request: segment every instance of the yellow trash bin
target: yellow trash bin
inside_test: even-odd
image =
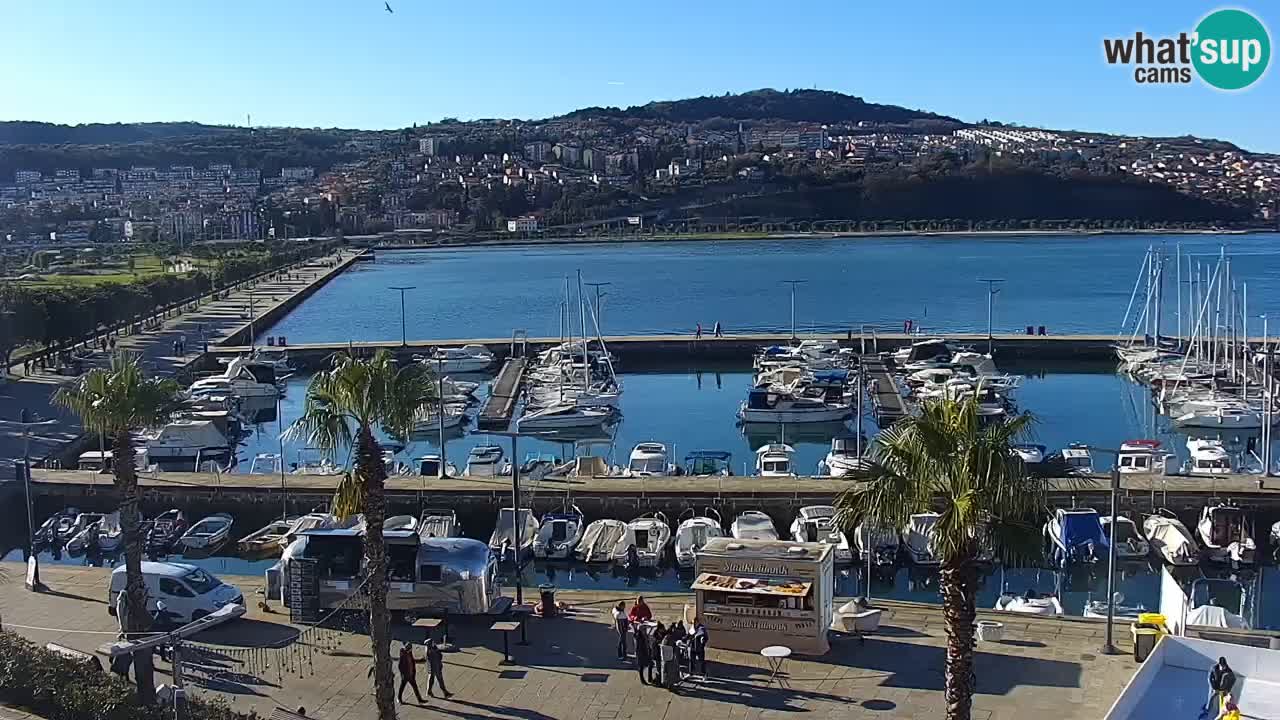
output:
[[[1148,657],[1160,639],[1165,633],[1162,626],[1149,623],[1137,622],[1130,625],[1133,636],[1134,654],[1135,661],[1142,662]]]

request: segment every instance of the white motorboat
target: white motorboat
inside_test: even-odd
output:
[[[582,407],[572,404],[563,404],[532,411],[525,414],[516,421],[517,431],[598,426],[605,423],[614,416],[611,410],[592,407]]]
[[[1155,514],[1149,515],[1144,521],[1143,530],[1152,548],[1164,562],[1177,566],[1192,566],[1198,564],[1200,557],[1200,552],[1190,531],[1169,510],[1161,509]]]
[[[954,353],[960,352],[964,349],[954,345],[942,338],[931,338],[914,342],[910,345],[899,348],[893,352],[891,357],[897,365],[939,358],[949,360]]]
[[[934,530],[940,518],[939,513],[927,512],[911,515],[907,525],[902,532],[902,543],[906,548],[911,559],[915,564],[932,566],[940,564],[940,559],[935,555],[932,545]]]
[[[872,466],[870,459],[866,456],[867,444],[866,440],[853,433],[846,433],[834,437],[831,442],[831,448],[819,467],[819,474],[834,477],[848,477],[869,470]]]
[[[850,416],[853,411],[852,405],[846,402],[830,403],[822,399],[775,392],[770,389],[753,388],[748,395],[748,399],[740,407],[738,416],[745,423],[807,423],[839,421]]]
[[[433,370],[442,374],[483,372],[493,365],[496,359],[494,354],[484,345],[476,344],[468,344],[458,348],[439,348],[430,356],[415,356],[415,358]]]
[[[737,539],[766,540],[777,540],[779,536],[772,520],[766,513],[759,511],[744,511],[731,523],[730,534]]]
[[[585,563],[607,562],[612,559],[614,549],[627,531],[627,523],[614,519],[598,519],[587,525],[577,546],[574,551],[575,557]]]
[[[178,541],[188,528],[188,522],[183,512],[178,509],[171,509],[161,513],[152,522],[146,533],[144,541],[144,553],[153,556],[166,555]]]
[[[428,435],[433,432],[438,432],[441,428],[441,417],[443,417],[443,426],[445,430],[456,429],[468,422],[470,418],[466,413],[466,403],[445,403],[443,416],[441,416],[439,406],[428,406],[415,422],[413,432],[417,435]]]
[[[80,513],[76,518],[65,548],[67,553],[71,555],[78,555],[96,547],[96,543],[98,536],[98,527],[104,517],[101,513]]]
[[[212,550],[217,548],[227,541],[234,521],[231,515],[224,513],[219,513],[204,518],[191,526],[178,541],[179,545],[187,549],[206,550]]]
[[[1116,466],[1121,474],[1147,474],[1164,472],[1167,456],[1163,451],[1160,440],[1146,439],[1141,440],[1132,440],[1122,443],[1117,455]]]
[[[433,508],[426,508],[420,515],[418,525],[418,533],[423,539],[463,537],[463,533],[455,511],[451,509]]]
[[[756,475],[763,477],[795,477],[792,461],[795,451],[792,447],[783,443],[770,443],[756,449]]]
[[[802,506],[790,527],[792,539],[798,542],[820,542],[832,545],[835,563],[850,563],[853,559],[853,553],[847,535],[840,529],[836,520],[836,509],[829,505]]]
[[[1263,413],[1259,410],[1244,406],[1238,403],[1226,401],[1191,410],[1175,418],[1173,422],[1176,427],[1185,428],[1197,428],[1221,430],[1254,430],[1261,429],[1263,425]]]
[[[1203,508],[1197,527],[1197,531],[1201,544],[1204,548],[1204,558],[1212,562],[1228,562],[1234,565],[1252,565],[1256,559],[1256,545],[1247,525],[1243,510],[1236,505],[1226,502],[1212,502]]]
[[[899,533],[895,530],[864,521],[855,528],[853,542],[861,563],[865,564],[867,560],[867,552],[871,553],[870,560],[874,566],[891,566],[895,564],[898,556],[900,544]]]
[[[582,538],[585,527],[584,515],[575,507],[573,512],[551,513],[543,515],[533,546],[533,553],[536,558],[559,560],[569,558]]]
[[[1125,598],[1122,593],[1116,592],[1115,597],[1115,602],[1112,608],[1114,621],[1132,623],[1137,622],[1141,614],[1147,612],[1147,608],[1143,604],[1130,605],[1124,603]],[[1087,618],[1104,619],[1108,618],[1108,602],[1104,599],[1088,600],[1084,607],[1082,615]]]
[[[675,553],[677,565],[686,569],[694,566],[697,554],[710,539],[725,536],[720,516],[714,509],[706,508],[703,515],[696,515],[690,507],[686,512],[690,517],[682,516],[675,534]]]
[[[399,531],[417,532],[418,522],[417,517],[410,515],[396,515],[387,517],[384,520],[383,528],[384,532]]]
[[[1063,509],[1059,508],[1055,510],[1045,527],[1045,533],[1053,545],[1053,558],[1057,567],[1065,567],[1070,565],[1096,563],[1102,556],[1107,546],[1097,511],[1091,508]]]
[[[1046,446],[1038,444],[1025,443],[1013,445],[1011,449],[1016,456],[1022,461],[1024,465],[1038,465],[1044,463],[1046,456]]]
[[[1189,437],[1185,442],[1190,456],[1185,466],[1185,472],[1190,475],[1207,476],[1226,475],[1231,474],[1234,470],[1231,458],[1220,440]]]
[[[627,524],[627,529],[613,550],[613,560],[620,564],[638,563],[638,567],[656,567],[662,564],[672,539],[672,533],[669,521],[663,513],[657,512],[634,519]]]
[[[479,445],[474,447],[469,451],[466,465],[463,474],[468,477],[499,477],[510,473],[504,462],[505,455],[502,447],[495,445]]]
[[[691,476],[733,476],[732,459],[732,454],[726,451],[714,450],[695,450],[686,455],[684,459],[684,474]]]
[[[178,419],[171,422],[157,430],[142,434],[141,439],[149,456],[157,460],[189,460],[218,458],[229,456],[232,450],[231,444],[211,420]]]
[[[249,474],[278,474],[283,472],[283,461],[281,455],[274,453],[259,453],[254,456],[249,469]]]
[[[636,445],[630,453],[628,465],[624,472],[625,477],[667,476],[675,474],[675,466],[670,462],[667,449],[664,444],[656,442],[641,442]]]
[[[268,398],[273,400],[281,397],[275,363],[238,357],[230,361],[222,374],[197,380],[187,390],[193,396],[200,395],[228,393],[238,398]]]
[[[1058,454],[1068,473],[1078,476],[1094,474],[1092,455],[1088,447],[1081,444],[1071,444],[1061,450]]]
[[[1125,516],[1121,515],[1116,517],[1114,529],[1117,559],[1124,561],[1141,559],[1147,557],[1150,553],[1150,544],[1143,536],[1135,521]],[[1102,514],[1099,518],[1103,534],[1104,543],[1110,543],[1112,528],[1112,516]]]
[[[1022,594],[1002,593],[995,603],[994,609],[1000,611],[1043,616],[1061,616],[1065,613],[1061,601],[1054,595],[1041,595],[1032,590]]]
[[[321,454],[314,455],[304,458],[300,452],[298,462],[291,463],[290,474],[301,475],[311,475],[332,476],[341,475],[345,472],[342,467],[336,464],[332,458]]]
[[[521,508],[518,527],[513,508],[508,507],[500,509],[489,543],[490,550],[501,560],[512,559],[523,556],[530,551],[538,533],[539,525],[538,519],[528,508]],[[517,530],[520,537],[517,542]]]
[[[112,512],[104,517],[97,527],[97,547],[104,553],[112,553],[122,545],[122,529],[118,512]]]
[[[414,462],[419,476],[428,477],[439,477],[441,458],[439,454],[427,454],[415,458]],[[456,466],[452,463],[446,463],[445,468],[445,475],[451,477],[457,477],[459,474]]]

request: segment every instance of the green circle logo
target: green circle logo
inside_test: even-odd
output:
[[[1267,30],[1259,20],[1250,13],[1236,9],[1224,9],[1213,12],[1201,20],[1196,29],[1196,44],[1192,59],[1199,76],[1208,84],[1221,90],[1239,90],[1251,85],[1264,74],[1270,59],[1270,40]]]

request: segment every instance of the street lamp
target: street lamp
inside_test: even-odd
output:
[[[32,581],[28,589],[35,590],[40,588],[38,569],[38,560],[34,542],[34,530],[33,507],[31,496],[30,479],[31,479],[29,446],[32,427],[53,425],[57,423],[57,419],[40,420],[35,418],[28,409],[22,408],[18,424],[22,427],[23,443],[23,449],[22,468],[25,493],[26,511],[28,527],[28,537],[29,561],[34,564],[35,570],[31,573]],[[102,461],[105,463],[105,454]]]
[[[988,284],[988,318],[987,339],[988,343],[987,352],[988,356],[992,354],[993,338],[993,334],[992,330],[993,324],[993,302],[994,296],[1000,291],[995,286],[999,283],[1003,283],[1004,279],[980,278],[978,282],[984,282]]]
[[[437,409],[438,429],[438,439],[440,450],[440,458],[437,479],[444,479],[448,477],[446,466],[445,429],[444,425],[445,419],[444,389],[443,380],[444,376],[443,372],[444,352],[438,348],[433,356],[437,363],[437,383],[438,405]]]
[[[399,291],[400,295],[402,335],[402,347],[407,345],[407,340],[405,318],[405,291],[416,289],[416,286],[390,286],[389,289]]]
[[[523,605],[523,584],[521,572],[522,568],[520,554],[523,537],[523,524],[520,520],[519,479],[519,464],[517,450],[518,437],[536,437],[553,434],[545,431],[524,433],[517,431],[490,431],[485,434],[507,437],[511,438],[512,494],[514,541],[514,557],[516,569],[516,605]]]
[[[1108,524],[1108,547],[1109,545],[1107,580],[1107,618],[1104,643],[1100,653],[1107,655],[1120,654],[1113,642],[1113,632],[1115,601],[1114,587],[1115,581],[1116,550],[1115,533],[1117,513],[1117,501],[1120,484],[1120,475],[1118,463],[1114,463],[1110,475],[1110,520]],[[1089,446],[1088,451],[1107,454],[1118,457],[1120,450],[1093,447]]]
[[[808,280],[800,279],[790,279],[779,281],[785,284],[790,284],[791,288],[790,293],[791,339],[794,342],[797,338],[796,331],[795,308],[795,301],[796,285],[804,283]]]
[[[256,344],[255,311],[255,305],[256,295],[262,292],[258,290],[249,290],[247,293],[249,297],[249,306],[250,318],[249,327],[251,343],[251,353]]]

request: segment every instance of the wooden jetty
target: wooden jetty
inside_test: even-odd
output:
[[[877,422],[881,427],[885,427],[907,416],[906,404],[884,360],[879,357],[865,357],[862,363],[863,371],[866,376],[867,391],[871,398],[875,411]]]
[[[510,423],[519,394],[527,365],[527,357],[514,357],[505,361],[498,375],[492,384],[490,395],[478,419],[478,428],[485,430],[505,430]]]

